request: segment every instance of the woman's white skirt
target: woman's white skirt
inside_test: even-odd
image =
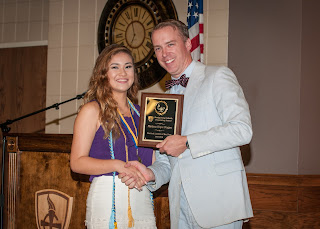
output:
[[[105,229],[109,228],[109,223],[112,207],[113,176],[100,176],[93,179],[89,190],[87,199],[86,220],[85,222],[88,229]],[[150,192],[145,186],[141,192],[135,189],[130,189],[130,203],[132,211],[132,215],[134,220],[134,229],[152,229],[156,228],[156,224],[155,219],[152,202],[150,198]],[[116,175],[115,180],[115,196],[116,218],[118,229],[128,228],[128,188]]]

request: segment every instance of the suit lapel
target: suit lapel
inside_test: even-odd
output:
[[[189,81],[184,94],[183,122],[182,129],[183,130],[185,129],[184,126],[187,122],[189,110],[193,109],[192,108],[198,93],[199,93],[199,89],[202,83],[205,76],[205,65],[199,62],[196,62],[196,64],[190,76]]]

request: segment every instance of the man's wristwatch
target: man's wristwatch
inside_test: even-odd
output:
[[[187,149],[190,149],[188,141],[186,141],[186,145]]]

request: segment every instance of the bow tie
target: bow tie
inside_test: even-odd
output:
[[[184,73],[179,79],[175,79],[167,80],[165,83],[166,90],[167,89],[169,89],[175,85],[180,85],[184,87],[186,87],[188,83],[189,78],[186,77]]]

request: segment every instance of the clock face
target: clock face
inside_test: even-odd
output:
[[[143,64],[143,62],[146,62],[149,57],[153,52],[153,48],[151,40],[151,32],[155,25],[157,21],[153,16],[149,10],[143,6],[134,4],[128,6],[125,10],[118,14],[113,25],[112,30],[112,41],[119,44],[123,45],[129,48],[133,55],[135,62],[139,65]]]
[[[166,72],[158,63],[153,49],[151,38],[151,33],[156,24],[162,21],[170,18],[177,19],[175,8],[171,0],[108,0],[102,13],[100,19],[98,31],[98,47],[100,52],[108,45],[115,43],[123,45],[130,49],[134,58],[136,70],[139,76],[140,84],[141,89],[147,88],[162,79]]]

